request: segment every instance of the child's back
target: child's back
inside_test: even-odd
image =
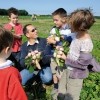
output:
[[[12,66],[13,62],[12,64],[12,61],[8,60],[5,60],[10,56],[12,49],[12,47],[11,49],[13,42],[13,37],[12,33],[2,28],[0,28],[0,100],[17,100],[15,99],[20,100],[27,100],[27,98],[23,89],[20,82],[21,82],[20,74],[19,74],[18,70],[13,67]]]
[[[9,65],[9,66],[3,69],[0,69],[0,100],[16,100],[14,99],[22,100],[27,100],[26,96],[23,89],[22,88],[21,83],[20,85],[21,79],[20,75],[18,71],[18,70],[13,67]]]

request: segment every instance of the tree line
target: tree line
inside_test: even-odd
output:
[[[27,11],[25,10],[18,10],[19,14],[20,15],[25,16],[29,15]],[[0,15],[8,15],[8,9],[0,9]]]

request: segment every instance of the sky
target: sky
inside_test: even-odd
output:
[[[89,7],[94,10],[92,11],[95,16],[100,16],[100,0],[0,0],[0,8],[3,9],[7,9],[11,7],[14,7],[18,9],[19,10],[24,10],[28,11],[29,14],[46,14],[44,15],[50,14],[54,11],[59,8],[64,8],[67,12],[69,14],[73,11],[77,9],[84,8],[89,8]]]

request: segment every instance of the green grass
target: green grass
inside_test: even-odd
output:
[[[48,37],[49,33],[51,29],[54,24],[53,23],[53,19],[52,21],[51,17],[46,18],[45,16],[45,18],[41,17],[38,17],[37,20],[33,21],[31,20],[31,16],[19,16],[20,20],[18,21],[22,23],[22,25],[29,24],[31,24],[35,26],[36,28],[37,26],[39,36],[42,37]],[[94,47],[93,52],[92,53],[95,58],[100,62],[100,19],[96,19],[96,22],[95,23],[89,31],[89,32],[91,35],[93,41]],[[1,15],[0,17],[0,25],[2,25],[2,27],[5,23],[9,22],[8,17],[6,16],[3,18]],[[47,87],[46,95],[47,99],[47,100],[51,100],[50,94],[52,87],[53,86],[51,86]],[[23,36],[23,43],[26,39],[25,36],[24,38]],[[41,100],[44,100],[42,97]],[[29,100],[31,100],[30,98]]]

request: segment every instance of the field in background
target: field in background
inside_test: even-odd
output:
[[[20,22],[24,25],[29,23],[35,25],[33,26],[37,27],[38,31],[40,37],[47,37],[49,35],[49,31],[50,31],[53,25],[54,25],[51,17],[42,17],[38,16],[37,19],[37,20],[32,21],[31,18],[31,16],[20,16],[19,19],[20,19],[19,22]],[[100,62],[100,19],[96,19],[96,22],[95,23],[89,31],[91,35],[94,45],[94,48],[92,53],[95,58]],[[7,17],[8,16],[2,16],[4,17],[0,16],[0,26],[2,26],[9,21]],[[50,100],[49,93],[50,95],[50,87],[47,94],[47,96],[49,99],[47,100]],[[25,39],[27,38],[23,37],[23,41],[27,40]],[[89,100],[91,99],[87,99],[85,100]],[[100,89],[99,92],[100,94]],[[95,100],[97,99],[92,99]],[[43,100],[42,98],[41,100]],[[82,98],[81,100],[83,100]],[[100,84],[100,81],[99,82]]]
[[[37,20],[32,21],[31,18],[31,16],[19,16],[19,22],[23,24],[21,25],[29,24],[27,23],[33,24],[36,28],[37,26],[39,36],[42,37],[47,37],[48,36],[50,31],[54,24],[53,25],[53,21],[51,17],[49,15],[48,17],[44,16],[44,17],[39,16],[38,15]],[[100,62],[100,42],[99,44],[100,40],[100,19],[98,18],[95,23],[90,30],[89,30],[93,40],[94,45],[93,54]],[[6,16],[0,16],[0,25],[3,25],[9,21],[8,17]],[[27,40],[23,38],[23,41]]]

